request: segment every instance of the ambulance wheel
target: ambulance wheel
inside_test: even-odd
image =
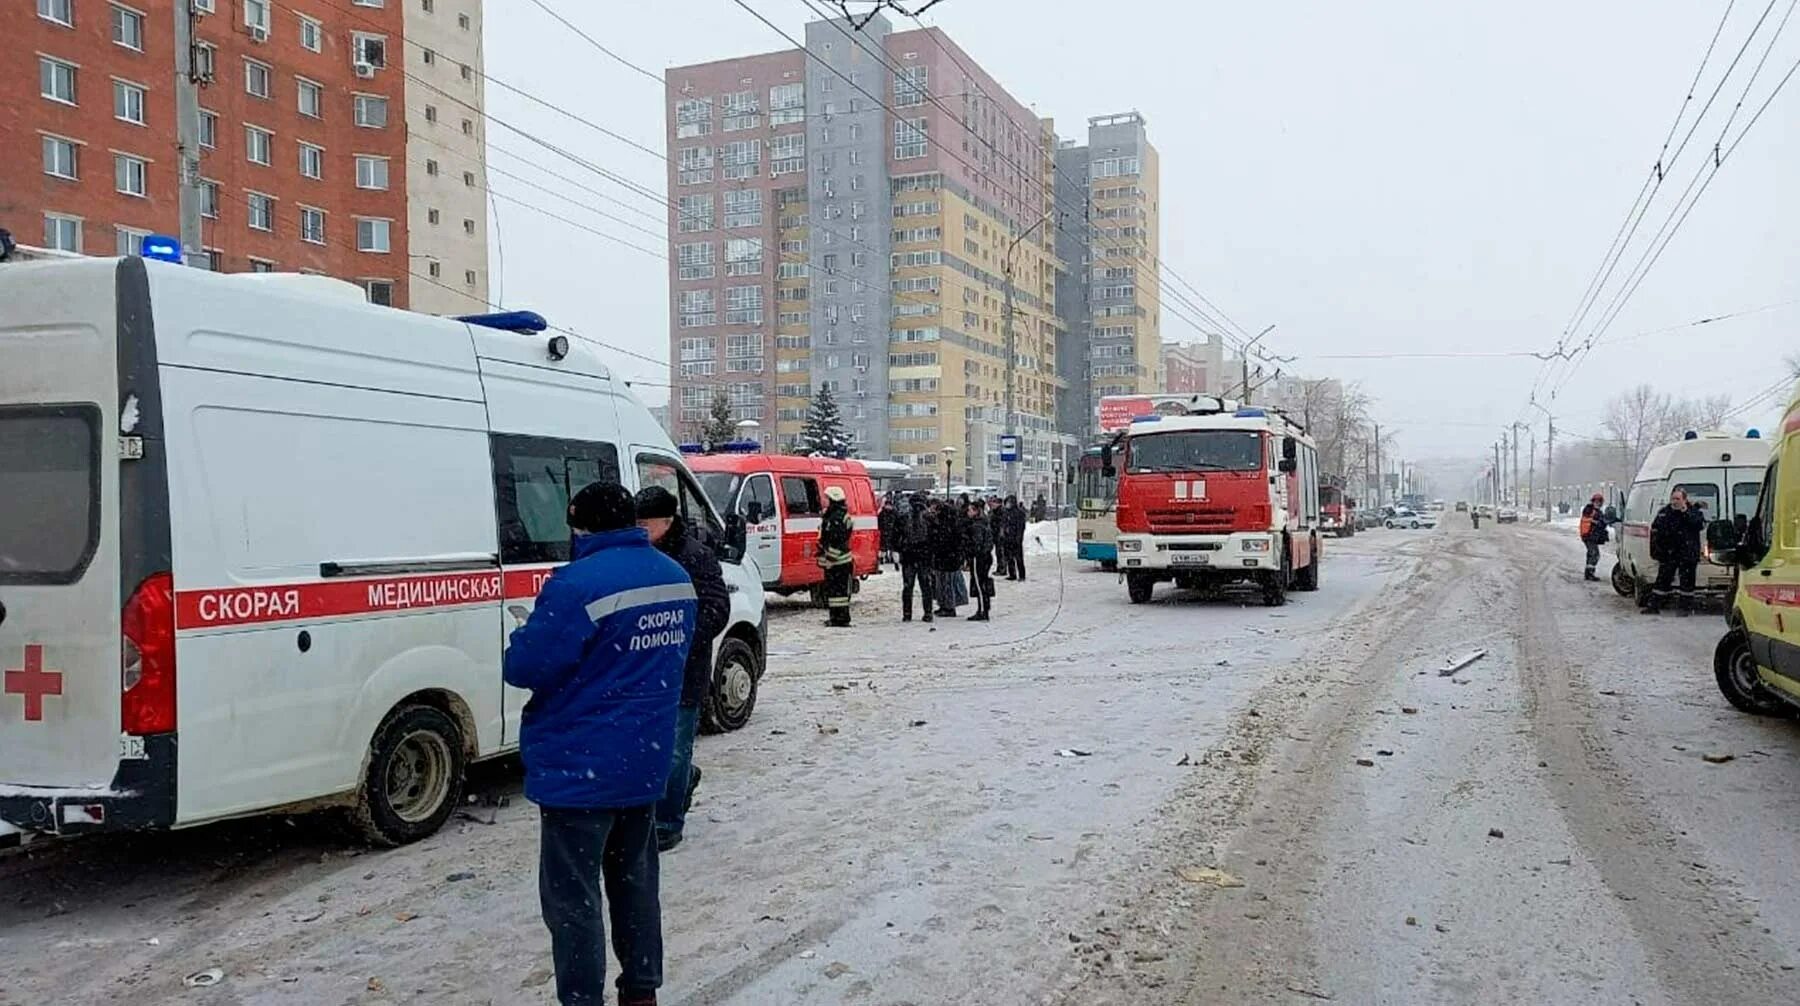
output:
[[[1720,690],[1731,704],[1742,712],[1762,716],[1793,717],[1797,711],[1775,695],[1761,682],[1747,636],[1742,628],[1732,628],[1720,641],[1715,650],[1715,675]]]
[[[1616,562],[1611,573],[1611,584],[1616,593],[1623,597],[1633,597],[1636,589],[1633,579],[1624,568],[1622,563]]]
[[[393,711],[377,731],[371,747],[367,770],[350,818],[354,826],[369,843],[387,848],[418,841],[438,831],[458,808],[464,782],[465,754],[463,733],[454,719],[440,709],[424,705],[407,705]]]
[[[700,729],[706,733],[720,733],[739,730],[749,722],[756,701],[760,671],[755,650],[744,640],[734,637],[725,639],[716,658],[711,686],[702,700],[700,712]]]
[[[1309,592],[1318,590],[1321,560],[1318,544],[1315,538],[1309,564],[1295,575],[1293,581],[1293,588],[1298,591]]]
[[[1129,601],[1133,604],[1144,604],[1151,600],[1154,588],[1155,581],[1149,574],[1128,572],[1126,578]]]

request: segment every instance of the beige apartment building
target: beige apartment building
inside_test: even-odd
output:
[[[405,44],[388,58],[403,56],[405,101],[407,225],[410,238],[411,308],[431,314],[466,314],[488,310],[489,290],[485,99],[482,42],[482,5],[480,0],[408,0],[404,4]]]

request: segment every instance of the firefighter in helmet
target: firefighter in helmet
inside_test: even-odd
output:
[[[851,625],[850,614],[851,587],[854,569],[851,549],[852,523],[848,511],[845,491],[840,486],[829,486],[825,492],[828,504],[822,517],[817,552],[819,565],[824,569],[824,585],[829,613],[828,626],[847,627]]]

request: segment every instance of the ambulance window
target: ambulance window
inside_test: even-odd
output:
[[[677,497],[681,514],[691,525],[712,536],[714,541],[722,540],[723,529],[718,523],[706,501],[706,497],[687,472],[675,462],[663,456],[641,453],[636,460],[640,490],[654,485],[665,488]]]
[[[781,479],[784,507],[789,517],[823,513],[816,481],[810,478],[785,476]]]
[[[1800,541],[1777,542],[1775,534],[1775,514],[1781,491],[1781,485],[1778,478],[1779,472],[1779,459],[1769,467],[1765,480],[1764,487],[1758,506],[1758,517],[1762,526],[1762,540],[1767,546],[1789,548],[1800,543]],[[1795,520],[1800,521],[1800,514],[1796,514]],[[1794,507],[1790,503],[1790,511]]]
[[[568,500],[572,494],[593,481],[620,482],[617,448],[610,444],[513,435],[493,435],[492,448],[502,563],[566,562],[569,557],[570,531],[567,524]]]
[[[1653,497],[1661,483],[1655,482],[1636,483],[1632,488],[1627,501],[1625,518],[1630,521],[1644,523],[1649,521],[1662,503]]]
[[[0,533],[0,584],[66,584],[76,582],[90,562],[98,542],[100,473],[98,454],[99,410],[94,406],[0,407]]]
[[[1754,514],[1762,482],[1737,482],[1732,485],[1732,513],[1719,516],[1730,517],[1741,515],[1747,518]]]

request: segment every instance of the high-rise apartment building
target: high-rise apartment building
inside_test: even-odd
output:
[[[1163,386],[1160,325],[1160,190],[1158,153],[1148,139],[1145,120],[1138,112],[1130,112],[1089,118],[1086,145],[1064,142],[1056,151],[1059,211],[1071,217],[1084,216],[1087,227],[1067,227],[1058,251],[1067,264],[1072,286],[1064,286],[1058,302],[1067,326],[1078,335],[1062,352],[1061,365],[1071,388],[1063,395],[1059,421],[1066,432],[1084,437],[1095,430],[1099,399],[1105,396],[1150,393]]]
[[[856,31],[839,20],[807,25],[804,48],[672,69],[666,75],[669,98],[672,407],[678,435],[693,437],[722,390],[737,420],[758,420],[764,441],[784,447],[798,434],[817,388],[833,392],[859,456],[900,460],[935,474],[950,460],[952,480],[1002,485],[1001,437],[1009,431],[1021,437],[1016,486],[1027,493],[1048,487],[1056,442],[1057,344],[1063,326],[1057,307],[1052,131],[937,29],[895,32],[878,16]],[[1013,310],[1009,354],[1006,310],[1010,275]]]
[[[404,6],[405,115],[407,147],[404,181],[412,279],[410,302],[412,309],[433,314],[465,314],[487,310],[489,302],[485,94],[482,43],[483,12],[480,0],[386,0]]]
[[[407,111],[412,91],[407,74],[464,88],[458,99],[480,108],[479,0],[353,0],[349,6],[325,0],[132,0],[38,0],[0,10],[0,31],[20,56],[0,66],[0,83],[14,99],[0,116],[0,139],[8,150],[29,154],[0,160],[0,223],[24,243],[93,255],[133,254],[149,232],[185,236],[189,260],[220,271],[312,271],[359,282],[374,302],[404,306],[419,304],[414,273],[412,208],[423,218],[435,195],[413,192]],[[486,283],[484,214],[474,212],[472,230],[455,250],[432,248],[445,284],[482,295]],[[440,20],[452,25],[453,39],[417,65],[401,51]],[[456,106],[476,121],[455,178],[470,170],[470,188],[485,186],[478,113]],[[440,215],[454,229],[470,214],[447,201]],[[447,309],[470,310],[472,304],[437,301]]]

